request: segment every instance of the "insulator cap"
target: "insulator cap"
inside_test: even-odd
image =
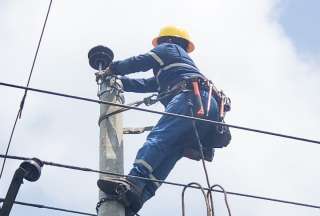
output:
[[[95,69],[97,70],[101,69],[98,67],[101,65],[101,68],[103,70],[107,68],[113,60],[114,56],[112,50],[107,47],[100,45],[95,47],[94,47],[90,50],[88,54],[89,62],[90,66]]]
[[[24,177],[27,180],[32,182],[37,181],[40,177],[41,173],[41,169],[43,165],[42,161],[36,158],[32,158],[31,160],[27,160],[22,162],[20,165],[21,168],[25,170],[26,173]]]

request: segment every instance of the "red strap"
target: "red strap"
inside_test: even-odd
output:
[[[194,81],[192,82],[194,93],[196,97],[197,106],[196,106],[198,110],[197,109],[196,113],[198,116],[203,116],[204,114],[204,110],[201,97],[199,88],[199,84],[198,81]]]

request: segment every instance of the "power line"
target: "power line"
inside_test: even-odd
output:
[[[184,115],[172,113],[158,111],[142,108],[129,106],[127,105],[104,101],[89,98],[78,96],[62,93],[50,91],[22,86],[8,83],[0,82],[0,85],[15,88],[27,90],[41,93],[46,94],[69,98],[84,101],[107,105],[114,106],[131,109],[146,112],[155,114],[172,116],[177,117],[210,123],[216,125],[226,126],[232,128],[248,131],[280,137],[290,139],[302,141],[310,143],[319,144],[320,144],[320,140],[314,140],[300,137],[283,134],[279,133],[256,129],[247,127],[240,126],[229,124],[224,123],[211,120],[188,116],[189,115]]]
[[[44,165],[52,166],[57,167],[69,169],[82,171],[96,173],[103,174],[120,177],[128,177],[140,179],[152,182],[157,182],[162,184],[166,184],[181,187],[187,187],[196,189],[200,189],[200,187],[185,184],[179,183],[160,180],[145,178],[136,176],[126,175],[115,173],[96,170],[90,168],[74,166],[52,162],[44,161],[42,161]],[[211,191],[221,193],[225,193],[229,195],[241,196],[244,197],[257,199],[275,202],[294,205],[299,206],[320,209],[320,205],[315,205],[298,202],[284,200],[260,196],[241,193],[226,191],[206,188],[202,188],[207,191]],[[7,156],[0,154],[0,158],[7,157],[8,159],[21,160],[30,160],[31,158],[17,156],[13,156],[7,155]]]
[[[20,114],[19,110],[18,112],[15,119],[13,127],[11,131],[10,138],[9,137],[9,142],[8,142],[6,150],[5,155],[8,155],[8,153],[11,143],[13,136],[16,126],[17,123],[19,118],[19,112]],[[6,157],[5,159],[4,157],[1,170],[0,175],[0,179],[1,179],[4,169],[6,161]]]
[[[40,208],[52,210],[66,212],[75,214],[84,215],[93,216],[97,216],[96,214],[88,213],[74,210],[68,209],[60,208],[49,206],[38,204],[22,202],[18,201],[14,201],[15,204],[26,206],[37,208]],[[0,199],[0,202],[3,202],[4,200],[5,199]]]
[[[26,86],[29,87],[29,86],[33,72],[33,71],[38,54],[43,36],[46,25],[51,8],[52,2],[52,0],[50,0],[50,1],[46,16],[42,29],[40,37],[34,57],[33,61],[29,74],[27,84]],[[6,152],[5,154],[7,155],[8,154],[11,143],[15,130],[17,123],[19,118],[21,118],[22,112],[25,102],[27,95],[27,93],[28,89],[25,89],[25,91],[21,101],[20,104],[19,110],[18,110],[10,136],[9,141],[7,145]],[[4,169],[6,161],[6,158],[4,158],[0,174],[0,179],[1,179]]]

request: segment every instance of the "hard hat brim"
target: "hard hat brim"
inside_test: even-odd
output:
[[[195,45],[191,41],[184,38],[181,38],[188,41],[188,43],[187,52],[190,53],[193,51],[194,51],[195,47]],[[152,44],[155,48],[158,44],[158,39],[164,36],[159,36],[161,37],[156,37],[152,40]]]

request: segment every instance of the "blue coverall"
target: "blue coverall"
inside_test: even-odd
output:
[[[116,74],[122,76],[120,77],[124,87],[124,91],[131,92],[145,93],[150,92],[161,92],[165,91],[181,81],[190,77],[203,77],[185,50],[178,45],[171,43],[162,43],[149,52],[145,54],[129,58],[125,60],[113,62],[110,66],[111,71]],[[139,149],[134,163],[129,175],[138,176],[153,179],[164,180],[179,159],[183,157],[183,152],[185,144],[189,142],[197,143],[192,125],[192,120],[164,115],[158,122],[147,137],[147,139],[143,146]],[[164,104],[166,112],[175,113],[185,115],[190,115],[190,101],[192,101],[194,96],[192,91],[188,92],[182,92],[166,100],[160,101]],[[160,185],[158,182],[153,182],[130,178],[129,180],[141,188],[144,188],[142,196],[144,202],[153,196]],[[147,71],[153,69],[154,77],[147,79],[132,79],[126,76],[131,73]],[[213,126],[206,123],[196,123],[201,139],[203,139]],[[218,121],[217,103],[213,96],[208,119]],[[201,93],[203,102],[205,108],[207,106],[208,92],[202,89]],[[203,143],[207,140],[201,140]]]

